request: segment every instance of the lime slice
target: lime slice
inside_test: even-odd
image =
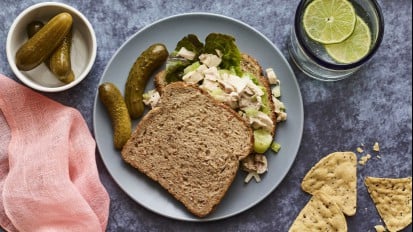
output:
[[[303,18],[303,25],[307,34],[310,38],[323,44],[327,44],[340,43],[349,37],[354,30],[356,21],[356,13],[351,3],[346,0],[315,0],[309,4],[305,10]]]
[[[343,42],[336,44],[325,45],[326,51],[332,58],[338,62],[343,63],[353,63],[359,60],[369,53],[371,42],[371,35],[370,30],[367,24],[361,18],[357,16],[357,20],[355,29],[352,35],[347,39]]]

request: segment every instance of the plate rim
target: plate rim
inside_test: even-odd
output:
[[[127,190],[120,185],[109,170],[108,165],[103,156],[96,140],[96,147],[100,157],[108,173],[112,179],[121,190],[136,203],[148,210],[154,213],[174,220],[192,222],[198,222],[217,221],[232,217],[248,210],[255,206],[264,200],[277,189],[280,184],[285,180],[286,176],[290,171],[296,160],[301,145],[304,127],[304,109],[301,91],[295,74],[290,64],[283,53],[281,51],[269,38],[255,28],[240,20],[225,15],[208,12],[196,11],[194,12],[180,13],[161,18],[150,23],[128,37],[114,53],[106,64],[105,68],[98,82],[98,86],[103,82],[103,78],[107,72],[110,65],[124,47],[138,35],[150,28],[160,23],[182,17],[194,16],[211,17],[227,20],[233,23],[239,24],[251,30],[263,39],[279,54],[281,59],[286,65],[286,67],[292,76],[291,80],[298,91],[299,109],[300,113],[299,118],[302,119],[298,128],[299,135],[297,140],[298,144],[293,153],[294,157],[291,163],[288,165],[287,170],[281,177],[279,183],[271,187],[269,191],[256,200],[252,202],[244,208],[225,215],[223,216],[211,218],[188,218],[176,217],[156,210],[136,200],[134,196],[131,196]],[[96,133],[96,109],[99,99],[97,90],[95,97],[93,107],[93,135],[97,140]]]

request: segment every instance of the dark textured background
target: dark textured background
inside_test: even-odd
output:
[[[384,12],[385,24],[385,33],[382,45],[373,59],[353,76],[345,80],[333,83],[325,83],[308,78],[292,65],[297,77],[303,97],[305,113],[304,133],[301,146],[295,162],[287,176],[274,192],[253,208],[233,217],[219,221],[204,223],[191,223],[172,220],[150,212],[133,201],[114,183],[97,153],[97,161],[101,179],[110,194],[111,202],[108,231],[287,231],[293,220],[310,197],[299,189],[301,180],[310,167],[322,157],[334,151],[343,150],[355,151],[362,142],[373,156],[367,165],[358,167],[358,210],[355,216],[347,218],[349,231],[374,231],[373,226],[382,223],[362,181],[365,176],[390,177],[403,177],[412,176],[412,0],[385,1],[378,0]],[[63,92],[44,95],[80,110],[92,131],[92,115],[94,98],[99,80],[108,61],[125,40],[145,26],[164,17],[186,12],[210,12],[226,15],[242,21],[254,27],[266,36],[289,58],[286,45],[293,17],[298,0],[287,1],[279,0],[270,1],[194,0],[165,1],[159,0],[144,0],[130,1],[108,0],[81,1],[69,0],[64,2],[80,10],[91,22],[95,29],[98,45],[98,50],[96,62],[88,77],[74,89]],[[16,80],[7,62],[5,48],[7,33],[12,22],[23,9],[39,1],[24,1],[0,0],[0,72]],[[377,141],[381,144],[380,159],[371,150],[372,144]],[[411,225],[404,231],[411,231]]]

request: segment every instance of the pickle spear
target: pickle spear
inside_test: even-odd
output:
[[[166,47],[162,44],[156,43],[147,48],[136,60],[131,69],[129,73],[127,81],[125,85],[125,99],[126,105],[128,109],[129,114],[132,119],[136,119],[142,115],[144,111],[143,94],[148,80],[154,71],[162,65],[166,60],[168,56],[168,52]]]
[[[65,83],[70,83],[75,79],[73,71],[71,67],[71,58],[70,58],[72,39],[72,31],[70,30],[64,38],[62,43],[51,55],[51,56],[44,61],[46,65],[51,71],[51,72],[55,74],[59,80]],[[27,27],[27,34],[29,38],[33,37],[44,25],[41,21],[34,21],[29,23]]]
[[[66,36],[64,38],[62,43],[52,54],[49,59],[49,67],[52,72],[57,76],[59,80],[65,83],[69,83],[73,81],[74,79],[74,75],[71,64],[71,60],[70,56],[71,52],[72,36],[72,31],[70,30]]]
[[[107,82],[100,84],[98,90],[99,98],[106,108],[108,112],[112,122],[113,133],[113,137],[114,145],[116,149],[121,150],[123,146],[131,136],[131,130],[132,126],[130,117],[129,116],[127,108],[122,95],[119,90],[114,84]]]
[[[64,38],[71,29],[73,20],[71,14],[63,12],[59,14],[54,17],[27,41],[20,47],[16,53],[15,59],[17,68],[21,70],[26,71],[30,70],[36,67],[48,58],[52,53],[62,42]]]

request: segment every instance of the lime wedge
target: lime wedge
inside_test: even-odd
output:
[[[310,38],[323,44],[327,44],[340,43],[349,37],[354,30],[356,21],[356,13],[351,3],[346,0],[315,0],[306,7],[303,18],[303,25],[307,34]]]
[[[361,18],[357,16],[357,20],[354,32],[349,38],[342,42],[337,44],[330,44],[325,46],[327,52],[332,58],[338,62],[347,64],[349,63],[353,63],[359,60],[369,53],[371,42],[371,35],[370,30],[367,24]]]

